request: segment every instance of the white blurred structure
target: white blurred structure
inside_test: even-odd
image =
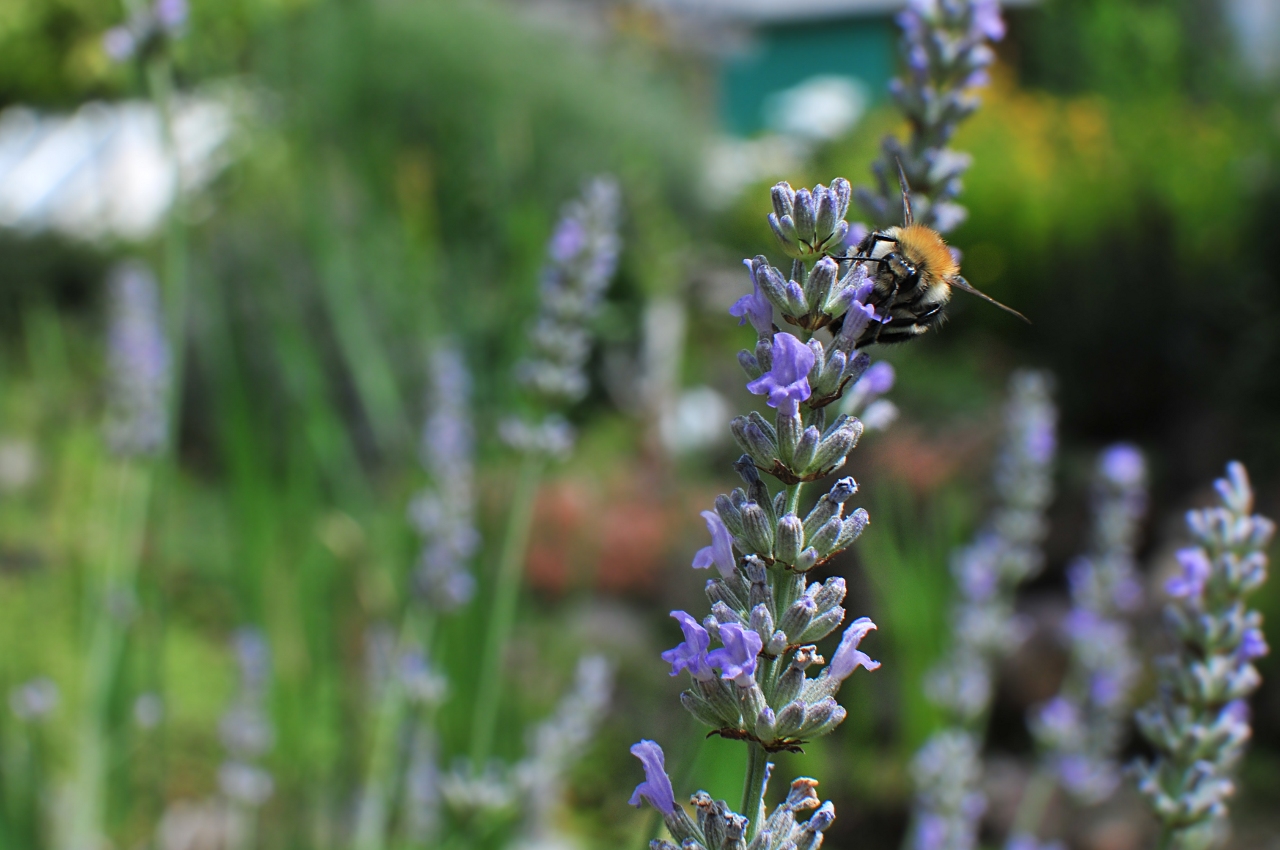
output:
[[[176,158],[169,153],[157,110],[148,102],[88,103],[70,115],[45,113],[23,106],[13,106],[0,113],[0,225],[27,233],[52,232],[79,239],[95,241],[108,239],[141,240],[157,229],[174,200],[179,183],[187,193],[205,185],[226,163],[226,144],[232,129],[231,110],[223,103],[211,99],[191,97],[175,102],[173,125]]]
[[[1225,0],[1224,7],[1226,18],[1232,30],[1239,49],[1238,59],[1255,79],[1262,81],[1274,80],[1280,73],[1280,2],[1276,0]]]
[[[870,98],[865,85],[853,77],[841,75],[824,74],[812,76],[797,85],[771,95],[765,102],[766,121],[769,128],[775,132],[814,141],[822,141],[834,139],[851,130],[866,111]]]

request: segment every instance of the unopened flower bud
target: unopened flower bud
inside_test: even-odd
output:
[[[804,642],[821,640],[833,632],[843,622],[845,615],[845,610],[838,606],[815,616],[801,634],[796,636],[796,640]]]
[[[779,629],[785,633],[791,642],[798,643],[817,612],[817,605],[813,598],[806,594],[797,599],[783,614],[778,625]]]
[[[775,547],[775,557],[780,561],[786,564],[794,564],[799,557],[804,545],[804,527],[802,521],[792,512],[782,517],[778,523]]]
[[[772,558],[773,546],[773,529],[766,512],[761,506],[755,503],[749,503],[742,509],[743,525],[743,536],[745,541],[751,548],[752,552],[762,555],[767,558]]]
[[[809,541],[819,554],[824,557],[830,554],[843,529],[843,521],[837,517],[833,517],[818,530]]]
[[[785,704],[783,708],[777,714],[774,733],[778,739],[794,738],[804,724],[806,717],[806,705],[802,700],[793,699]]]
[[[816,471],[814,461],[821,438],[819,430],[815,427],[809,425],[803,432],[795,450],[791,464],[796,473],[802,475],[812,471]]]
[[[768,606],[764,604],[758,604],[751,611],[749,621],[749,628],[753,631],[762,636],[771,636],[775,630],[773,618]]]

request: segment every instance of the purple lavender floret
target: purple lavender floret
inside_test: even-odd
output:
[[[774,335],[772,352],[773,360],[772,368],[747,385],[747,389],[754,394],[768,396],[767,405],[793,417],[797,415],[799,403],[808,399],[811,394],[808,375],[815,362],[815,356],[812,350],[793,335],[784,332]]]
[[[760,285],[756,277],[757,272],[750,260],[743,260],[753,280],[753,292],[738,299],[730,309],[730,315],[740,318],[740,326],[749,321],[759,336],[766,337],[772,334],[773,324],[773,306],[766,296],[761,292]]]
[[[674,814],[677,808],[670,779],[665,770],[665,757],[661,747],[655,741],[643,740],[629,748],[630,752],[640,760],[643,766],[646,779],[636,787],[629,801],[629,805],[638,806],[643,801],[648,803],[665,816]]]
[[[705,569],[714,564],[725,579],[732,576],[736,567],[736,560],[733,554],[733,538],[719,515],[713,511],[702,511],[700,515],[704,518],[713,543],[697,552],[691,566],[696,569]]]
[[[874,661],[865,653],[857,649],[861,641],[871,630],[877,629],[875,623],[865,616],[856,620],[847,628],[833,657],[830,667],[830,675],[840,681],[848,678],[859,666],[873,672],[880,667],[880,662]]]
[[[673,649],[662,652],[661,659],[672,666],[670,675],[674,676],[686,669],[695,680],[712,680],[715,675],[708,657],[708,651],[710,644],[710,635],[695,618],[684,611],[676,610],[669,615],[679,623],[686,640]]]
[[[1158,696],[1137,713],[1138,726],[1157,753],[1153,760],[1141,760],[1134,766],[1138,789],[1146,798],[1161,826],[1161,847],[1207,847],[1215,844],[1229,828],[1227,800],[1235,792],[1234,775],[1251,733],[1246,700],[1260,685],[1260,676],[1252,662],[1267,651],[1259,612],[1247,609],[1246,598],[1266,581],[1267,551],[1275,529],[1273,521],[1253,513],[1253,494],[1244,466],[1232,461],[1224,478],[1215,482],[1221,505],[1188,512],[1187,525],[1196,545],[1177,552],[1183,575],[1169,583],[1165,619],[1176,650],[1159,661]]]
[[[761,636],[752,630],[731,623],[720,625],[719,630],[720,639],[724,646],[708,653],[707,660],[711,666],[721,670],[721,678],[734,681],[739,687],[745,688],[754,684],[754,677],[758,656],[763,647]]]

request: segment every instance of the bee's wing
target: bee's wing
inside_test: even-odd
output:
[[[959,275],[955,275],[947,281],[951,286],[976,296],[1020,318],[1029,324],[1031,324],[1030,320],[1021,313],[994,299],[972,286],[966,279]]]

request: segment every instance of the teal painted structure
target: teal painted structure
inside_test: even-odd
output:
[[[816,75],[836,75],[854,78],[864,86],[873,104],[887,97],[886,87],[895,70],[897,29],[890,16],[867,17],[761,25],[753,34],[753,42],[746,52],[729,58],[720,70],[720,115],[725,130],[738,136],[747,136],[765,129],[764,105],[771,95],[793,87]]]

